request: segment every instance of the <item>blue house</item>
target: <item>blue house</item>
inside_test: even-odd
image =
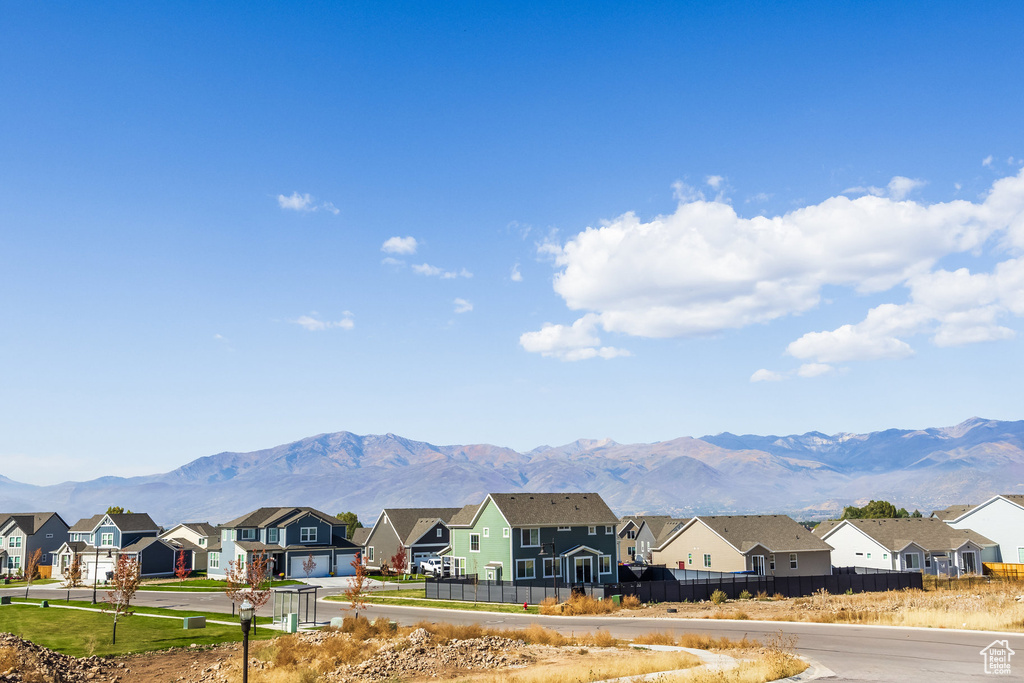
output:
[[[297,578],[352,575],[355,571],[351,564],[360,549],[346,538],[346,523],[317,509],[305,507],[263,507],[221,525],[220,547],[217,552],[211,547],[208,553],[207,572],[209,576],[221,578],[226,574],[230,561],[244,567],[256,553],[264,552],[272,563],[272,572],[276,575],[284,573],[287,578]],[[312,559],[312,570],[307,573],[304,566]]]
[[[99,581],[104,581],[107,573],[113,571],[119,556],[127,555],[138,560],[140,564],[140,572],[143,577],[168,576],[174,573],[177,549],[170,543],[157,538],[163,530],[145,513],[126,513],[122,514],[101,514],[81,520],[68,529],[68,541],[57,550],[53,571],[54,578],[64,579],[64,573],[71,564],[74,556],[78,555],[82,563],[82,580],[86,583],[92,583],[98,572]]]

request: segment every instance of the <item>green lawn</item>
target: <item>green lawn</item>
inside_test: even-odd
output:
[[[195,610],[183,610],[153,607],[133,606],[132,610],[139,614],[167,615],[179,618],[187,616],[204,616],[209,620],[216,620],[232,622],[238,620],[238,616],[230,613],[210,612]],[[102,608],[104,594],[100,594],[100,604],[94,605],[87,601],[72,600],[69,602],[65,600],[48,600],[50,604],[55,607],[60,605],[98,609]],[[261,614],[256,617],[256,625],[272,623],[272,616],[267,616],[273,611],[269,604],[261,608]],[[25,599],[14,597],[14,604],[30,604],[37,607],[43,600],[38,599]]]
[[[116,645],[111,645],[113,615],[96,612],[55,608],[43,609],[34,604],[22,602],[0,607],[0,631],[11,632],[37,644],[74,656],[113,655],[178,647],[187,647],[191,644],[207,645],[241,640],[241,628],[236,625],[226,626],[209,623],[205,629],[184,630],[180,619],[165,619],[140,616],[120,617],[118,621]],[[277,636],[280,632],[262,629],[250,634],[250,638],[263,639]],[[194,613],[178,612],[182,617]]]
[[[192,592],[223,592],[226,587],[226,582],[221,580],[206,579],[186,580],[185,582],[173,581],[143,584],[139,586],[139,591]],[[302,582],[294,580],[274,580],[273,586],[278,587],[301,584]]]
[[[23,588],[26,586],[26,582],[22,580],[12,580],[7,584],[0,583],[0,588],[16,588],[20,587]],[[58,583],[59,579],[37,579],[32,582],[33,586],[52,584]]]
[[[387,576],[388,577],[378,574],[369,574],[367,578],[387,583],[397,583],[401,584],[406,583],[420,583],[424,581],[426,577],[423,575],[403,575],[399,577]]]
[[[476,603],[460,601],[432,600],[425,599],[425,589],[405,589],[403,590],[375,591],[363,600],[368,604],[373,604],[421,607],[500,613],[539,614],[539,607],[531,604],[526,611],[521,605],[502,603]],[[332,601],[349,602],[344,596],[327,596],[325,600]]]

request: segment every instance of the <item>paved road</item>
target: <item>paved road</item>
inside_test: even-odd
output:
[[[997,680],[1024,681],[1024,634],[999,634],[928,629],[910,629],[823,624],[713,620],[653,619],[629,617],[547,617],[535,615],[503,614],[372,605],[365,611],[368,617],[384,616],[406,625],[422,621],[462,623],[477,623],[498,628],[518,628],[537,623],[564,633],[607,630],[617,637],[626,638],[653,631],[691,632],[736,638],[744,636],[765,639],[778,632],[795,638],[798,651],[837,673],[836,682],[888,681],[898,683],[972,682],[991,681],[993,677],[985,674],[980,650],[996,640],[1008,640],[1010,648],[1018,653],[1013,675]],[[136,603],[140,605],[231,613],[231,602],[221,593],[139,592]],[[320,602],[317,614],[322,620],[342,613],[342,604]],[[31,596],[55,600],[64,598],[65,590],[32,588]],[[73,599],[91,599],[91,590],[78,589],[72,592]],[[320,594],[340,592],[338,588],[329,588]],[[25,592],[16,590],[1,590],[0,594]]]

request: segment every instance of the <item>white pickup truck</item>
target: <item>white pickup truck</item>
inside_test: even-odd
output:
[[[420,562],[419,569],[420,573],[437,577],[448,575],[450,571],[450,558],[443,558],[436,557],[429,558]]]

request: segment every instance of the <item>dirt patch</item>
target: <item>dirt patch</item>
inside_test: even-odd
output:
[[[121,679],[121,683],[202,683],[226,680],[219,675],[241,659],[241,645],[236,642],[210,647],[180,648],[125,656],[111,660],[124,665],[125,673]]]
[[[83,683],[89,681],[110,681],[119,682],[124,680],[124,664],[107,661],[97,657],[77,658],[61,654],[47,648],[42,647],[9,633],[1,633],[0,638],[0,681],[7,683]]]

